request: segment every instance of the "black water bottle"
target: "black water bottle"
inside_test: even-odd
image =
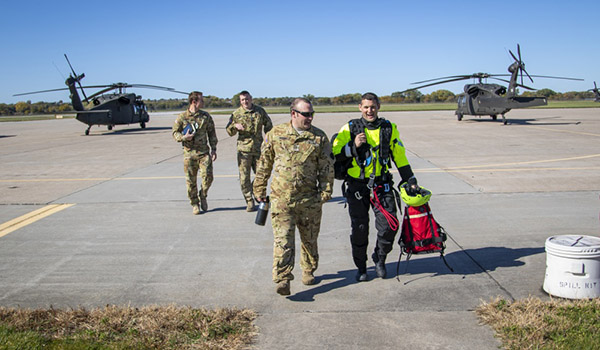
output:
[[[269,209],[269,196],[267,196],[265,201],[259,203],[255,220],[255,224],[262,226],[264,226],[265,225]]]

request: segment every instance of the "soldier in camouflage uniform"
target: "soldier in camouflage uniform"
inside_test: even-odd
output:
[[[252,103],[252,97],[248,91],[242,91],[239,96],[241,106],[233,112],[226,127],[227,132],[231,137],[238,133],[237,148],[237,156],[239,172],[239,179],[242,193],[246,201],[247,205],[246,211],[250,212],[256,210],[252,191],[251,170],[256,174],[256,165],[260,155],[260,147],[263,140],[263,128],[265,133],[271,130],[273,126],[270,118],[263,108]]]
[[[295,253],[295,229],[297,225],[301,240],[301,254],[300,265],[303,271],[302,283],[306,285],[315,284],[314,272],[317,268],[319,260],[317,242],[320,226],[323,204],[331,198],[334,178],[333,161],[329,139],[323,131],[311,125],[314,112],[309,100],[302,98],[294,99],[291,108],[291,122],[276,126],[267,134],[262,146],[253,188],[254,194],[259,202],[267,200],[266,189],[271,172],[276,171],[271,184],[271,218],[274,236],[273,267],[273,281],[277,283],[276,292],[281,295],[290,295],[290,282],[294,277],[292,273]]]
[[[184,169],[186,176],[186,180],[188,195],[190,202],[193,207],[193,214],[197,215],[200,213],[199,202],[203,212],[208,210],[207,199],[207,193],[213,181],[213,171],[212,162],[217,159],[216,147],[217,143],[217,139],[214,122],[210,114],[199,109],[204,107],[203,97],[201,92],[194,91],[189,94],[189,106],[187,110],[179,115],[172,128],[172,132],[174,139],[178,142],[182,142],[184,157]],[[198,192],[197,183],[197,174],[200,173],[201,179],[201,190]],[[194,128],[183,133],[186,126],[191,126]]]

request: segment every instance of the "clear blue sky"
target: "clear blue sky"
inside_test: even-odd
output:
[[[600,6],[599,0],[562,1],[353,1],[193,1],[22,1],[6,0],[1,3],[0,103],[14,103],[20,101],[68,101],[68,92],[12,97],[16,93],[65,87],[64,80],[70,71],[62,53],[67,53],[76,71],[85,73],[84,86],[120,82],[160,85],[184,91],[199,90],[206,94],[226,98],[246,89],[256,97],[301,96],[307,94],[330,96],[371,91],[383,96],[409,88],[411,82],[445,76],[478,72],[503,73],[512,61],[508,52],[520,44],[523,59],[530,74],[584,78],[584,83],[540,78],[526,85],[558,91],[583,91],[593,87],[593,81],[600,82],[600,48],[598,35]],[[134,90],[146,98],[179,97],[184,96],[153,90]],[[463,81],[420,90],[425,93],[440,89],[462,92]]]

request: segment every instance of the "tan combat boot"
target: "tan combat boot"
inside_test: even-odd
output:
[[[291,294],[290,290],[290,286],[289,281],[285,280],[279,282],[276,287],[276,292],[281,295],[284,296],[290,295]]]
[[[305,285],[312,285],[315,283],[315,279],[313,273],[309,271],[303,271],[302,278],[302,283]]]
[[[199,215],[200,213],[200,209],[198,205],[196,204],[194,205],[193,206],[193,214],[195,215]]]
[[[248,212],[252,212],[256,211],[256,208],[255,203],[253,199],[247,201],[247,206],[246,211]]]

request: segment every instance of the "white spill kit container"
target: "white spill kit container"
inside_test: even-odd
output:
[[[550,236],[545,242],[546,258],[546,270],[543,288],[549,295],[572,299],[582,299],[600,297],[600,238],[591,236],[575,235]]]

